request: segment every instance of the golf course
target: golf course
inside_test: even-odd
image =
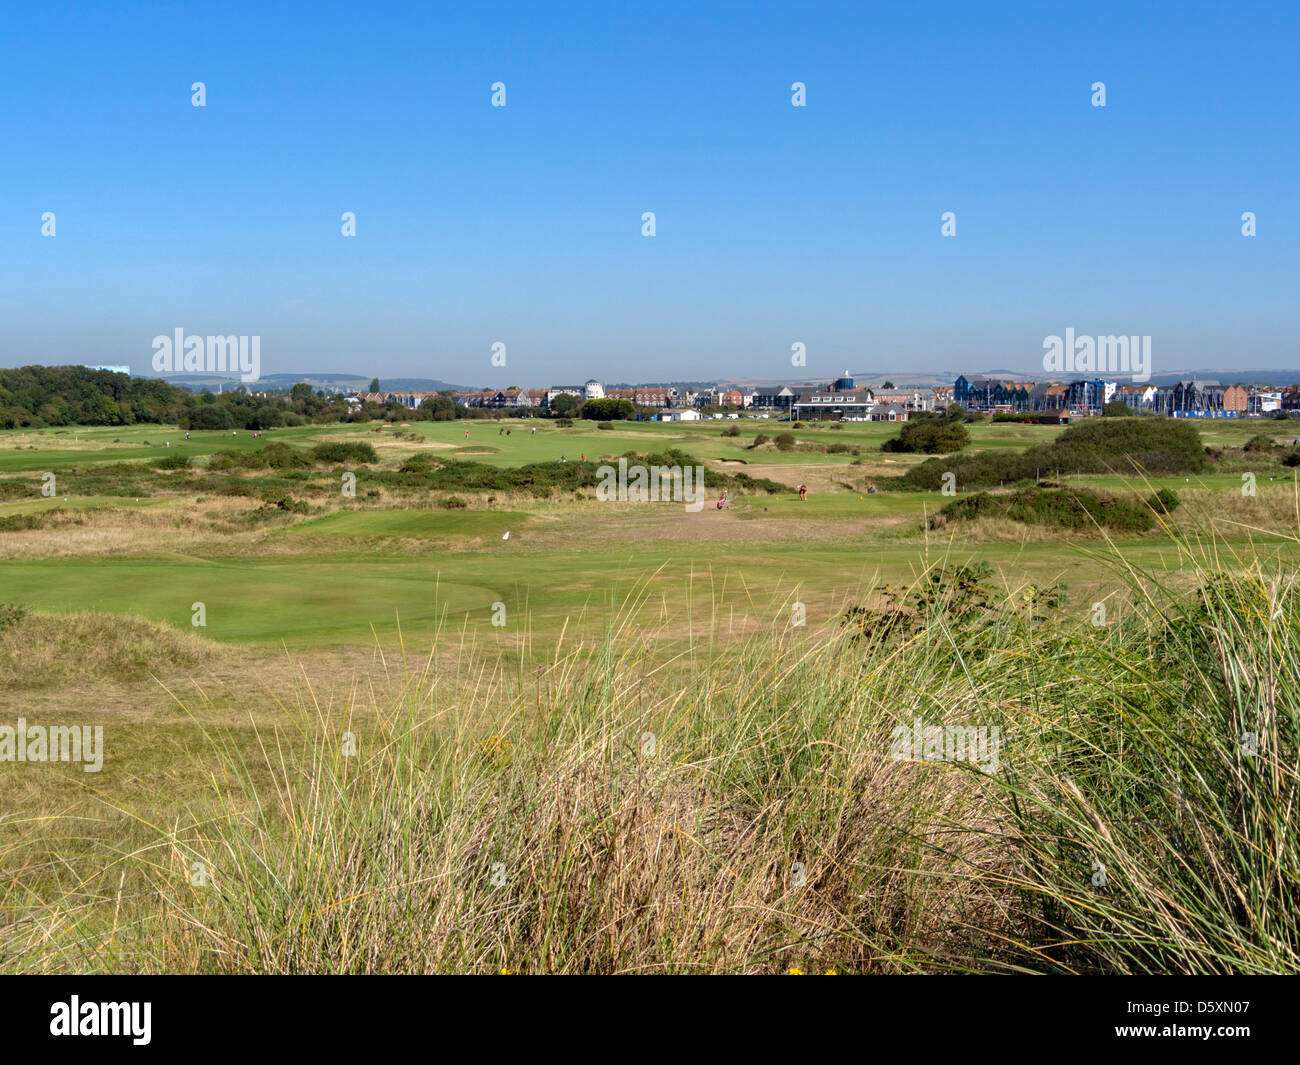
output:
[[[0,719],[103,728],[103,770],[67,763],[6,765],[0,776],[0,851],[6,880],[0,968],[7,971],[783,971],[800,966],[858,972],[1018,969],[1041,971],[1275,971],[1295,962],[1295,909],[1266,929],[1219,920],[1245,890],[1293,897],[1295,879],[1273,883],[1257,859],[1296,872],[1296,842],[1269,829],[1295,788],[1293,691],[1280,680],[1300,661],[1293,598],[1300,506],[1289,423],[1255,418],[1176,426],[1185,464],[1148,467],[1087,443],[1087,431],[1135,422],[1161,456],[1167,419],[1109,418],[1071,427],[966,418],[967,444],[951,456],[896,450],[902,424],[732,418],[673,422],[528,418],[408,420],[381,420],[237,431],[142,425],[3,430],[0,442]],[[1240,807],[1207,792],[1198,799],[1250,842],[1214,843],[1212,886],[1173,827],[1165,737],[1178,733],[1189,782],[1212,764],[1268,809],[1243,829]],[[952,716],[1002,729],[1002,772],[890,759],[890,728]],[[600,498],[600,470],[620,460],[651,467],[704,467],[703,504]],[[1242,726],[1228,694],[1262,710],[1278,797],[1259,800],[1254,769],[1220,764]],[[1076,898],[1098,860],[1117,886],[1102,903]],[[1136,740],[1120,726],[1140,712],[1151,723]]]

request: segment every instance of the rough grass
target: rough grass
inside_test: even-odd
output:
[[[1300,598],[1294,575],[1173,542],[1186,559],[1187,591],[1161,587],[1116,556],[1097,558],[1128,578],[1128,596],[1101,625],[1094,616],[1040,618],[1041,603],[1022,588],[929,580],[905,594],[925,607],[910,630],[870,623],[812,632],[783,620],[725,649],[689,636],[690,623],[637,596],[611,613],[606,640],[557,647],[553,660],[537,670],[461,662],[397,667],[387,683],[358,684],[343,700],[316,701],[310,681],[284,708],[283,726],[247,736],[211,731],[209,787],[132,845],[104,855],[100,882],[126,884],[107,896],[72,889],[27,907],[0,939],[7,969],[208,972],[780,972],[787,971],[1290,972],[1300,970],[1300,845],[1292,828],[1300,731]],[[891,737],[916,723],[1000,729],[999,768],[983,773],[967,762],[896,760]],[[653,665],[645,650],[685,627],[687,645]],[[181,697],[198,721],[205,713],[198,694]]]
[[[128,680],[199,664],[209,652],[198,637],[141,619],[86,611],[60,615],[26,612],[10,624],[0,624],[0,673],[6,690],[26,690],[61,685],[81,685],[94,680]]]

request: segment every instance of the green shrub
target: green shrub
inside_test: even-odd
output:
[[[312,448],[311,453],[316,462],[335,464],[356,463],[369,464],[378,463],[378,456],[373,446],[367,442],[330,442],[319,444]]]
[[[1093,419],[1068,428],[1050,443],[1036,445],[1021,453],[987,452],[928,460],[905,474],[899,482],[905,487],[932,491],[940,488],[945,472],[955,473],[958,484],[969,489],[1027,482],[1056,471],[1133,474],[1138,470],[1157,475],[1201,472],[1208,464],[1198,429],[1186,420],[1136,417],[1115,419]]]
[[[777,435],[774,442],[778,450],[785,452],[791,451],[795,448],[796,440],[790,433],[782,433]]]
[[[210,456],[208,462],[208,469],[212,471],[221,471],[239,469],[301,469],[311,465],[311,459],[302,451],[284,443],[273,443],[262,448],[246,452],[232,451],[219,451]]]
[[[635,417],[635,407],[633,403],[624,399],[603,398],[587,400],[583,405],[580,411],[580,417],[585,420],[605,421],[616,420],[625,420]]]
[[[738,437],[742,434],[738,425],[732,425],[722,429],[721,436],[731,438]]]
[[[939,512],[943,519],[970,520],[980,517],[1002,517],[1019,522],[1075,530],[1088,530],[1100,526],[1119,531],[1136,532],[1148,531],[1155,525],[1154,518],[1148,510],[1128,500],[1085,489],[1052,489],[1026,488],[1007,495],[993,495],[983,492],[955,500]]]
[[[466,501],[462,498],[457,496],[447,496],[440,501],[440,505],[446,509],[466,509],[468,505]]]
[[[924,418],[909,421],[902,426],[899,437],[885,442],[882,446],[882,451],[901,453],[949,454],[962,450],[970,441],[969,433],[961,422],[944,420],[937,418]]]
[[[1166,514],[1172,513],[1180,504],[1180,498],[1174,490],[1167,488],[1161,488],[1147,499],[1147,503],[1151,508],[1159,513]]]
[[[187,430],[229,430],[235,427],[234,419],[227,405],[216,403],[204,403],[184,412],[178,422],[180,428]]]
[[[597,424],[597,430],[612,430],[613,426],[611,422],[606,421],[602,421]]]

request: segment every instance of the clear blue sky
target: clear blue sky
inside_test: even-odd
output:
[[[261,335],[263,373],[329,370],[485,384],[792,376],[790,344],[807,344],[809,374],[1041,368],[1043,337],[1061,332],[1152,335],[1153,373],[1195,366],[1299,367],[1300,247],[1300,4],[1172,3],[282,4],[7,4],[0,53],[0,365],[103,361],[148,370],[152,337],[173,331]],[[957,237],[940,237],[941,212],[957,213]],[[358,236],[340,236],[341,212],[356,212]],[[1241,236],[1241,212],[1257,213],[1258,237]],[[807,108],[790,106],[792,82],[807,83]],[[507,343],[507,368],[490,366],[492,342]],[[507,107],[490,107],[492,82],[507,84]],[[191,107],[192,82],[206,82],[207,108]],[[1092,82],[1106,82],[1107,107],[1090,106]],[[641,236],[641,212],[656,212],[657,236]],[[40,236],[44,211],[56,212],[57,236]]]

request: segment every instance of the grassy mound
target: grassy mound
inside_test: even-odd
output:
[[[943,508],[931,521],[931,528],[938,528],[948,520],[967,521],[985,517],[1002,518],[1023,523],[1043,525],[1061,529],[1089,531],[1099,527],[1122,532],[1146,532],[1155,526],[1155,518],[1147,507],[1125,499],[1086,489],[1050,489],[1026,488],[1007,494],[978,493],[957,499]]]
[[[617,459],[536,463],[515,467],[500,467],[461,459],[447,460],[417,454],[408,459],[395,471],[379,471],[369,475],[370,481],[394,488],[424,488],[440,492],[520,492],[543,498],[557,492],[570,492],[596,488],[601,479],[597,471],[604,463],[617,466]],[[775,494],[787,491],[785,487],[769,479],[709,470],[706,480],[711,491],[714,487]],[[677,449],[668,449],[661,452],[648,453],[628,452],[624,455],[630,465],[694,467],[705,465],[693,455]]]
[[[80,685],[93,680],[127,681],[200,665],[209,654],[207,646],[199,637],[142,619],[86,611],[60,615],[28,612],[20,606],[0,604],[0,673],[8,689],[33,689],[68,684]],[[70,646],[78,649],[76,654],[67,653]]]

